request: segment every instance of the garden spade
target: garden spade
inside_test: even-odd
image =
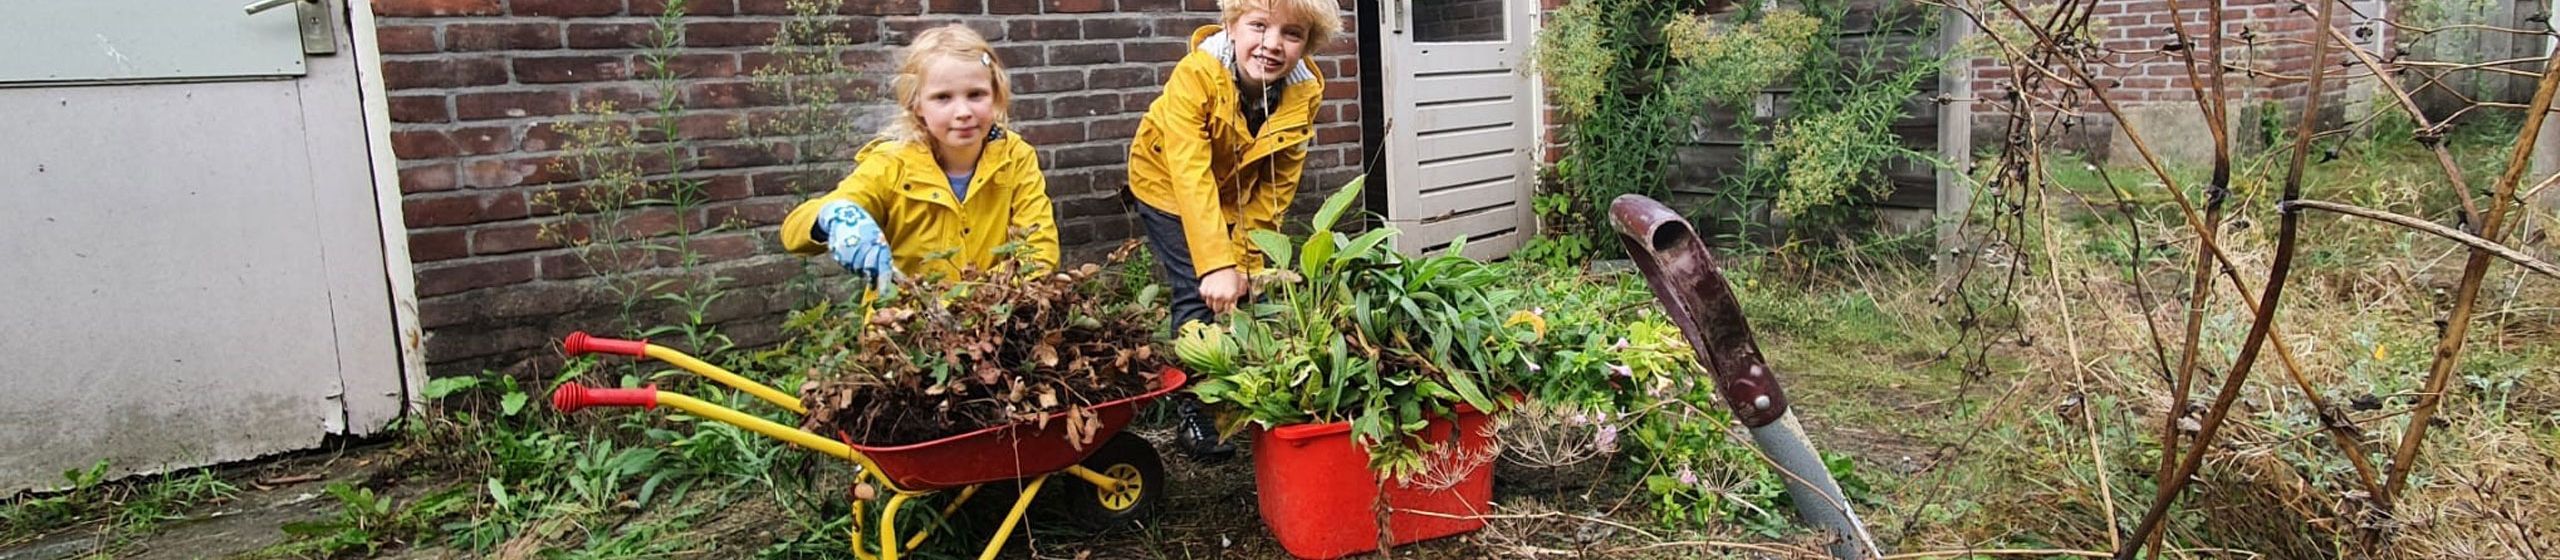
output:
[[[1871,537],[1798,423],[1772,369],[1758,349],[1745,315],[1714,259],[1689,223],[1655,199],[1631,194],[1617,197],[1610,209],[1621,242],[1672,320],[1682,331],[1701,362],[1709,368],[1717,391],[1733,414],[1750,432],[1755,445],[1778,469],[1802,522],[1830,531],[1840,538],[1828,548],[1836,558],[1865,559],[1878,554]]]

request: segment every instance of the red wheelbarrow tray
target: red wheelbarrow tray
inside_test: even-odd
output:
[[[1050,413],[1042,418],[1003,424],[925,442],[893,446],[870,446],[854,443],[848,445],[868,457],[898,487],[910,490],[944,489],[998,481],[1013,480],[1062,470],[1080,462],[1130,424],[1137,414],[1136,405],[1180,389],[1188,375],[1170,366],[1161,369],[1154,390],[1088,407],[1096,415],[1099,427],[1090,441],[1078,448],[1067,433],[1066,411]]]
[[[1136,418],[1136,405],[1181,389],[1188,374],[1168,365],[1160,369],[1153,388],[1147,392],[1090,406],[1098,427],[1090,441],[1080,446],[1069,438],[1064,417],[1072,411],[1051,412],[1042,417],[1002,424],[920,443],[875,447],[843,441],[856,455],[847,457],[877,466],[877,474],[904,492],[922,492],[963,487],[984,483],[1024,479],[1061,471],[1086,459]],[[594,353],[681,359],[675,365],[774,402],[790,398],[772,389],[643,340],[606,339],[579,332],[566,337],[563,348],[570,356]],[[657,406],[658,392],[653,386],[636,389],[589,388],[573,383],[558,387],[552,398],[555,408],[569,412],[589,406]],[[775,425],[774,429],[816,436],[789,426]],[[770,422],[749,416],[751,422]]]

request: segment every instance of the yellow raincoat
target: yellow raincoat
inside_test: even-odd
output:
[[[1196,29],[1191,40],[1194,50],[1178,63],[1161,96],[1154,101],[1139,126],[1132,145],[1128,170],[1131,193],[1142,203],[1180,217],[1195,273],[1203,275],[1235,265],[1250,273],[1263,266],[1263,259],[1244,234],[1253,229],[1279,229],[1278,220],[1293,200],[1306,161],[1316,109],[1324,97],[1324,79],[1307,58],[1284,80],[1279,102],[1258,132],[1248,130],[1238,90],[1225,56],[1233,55],[1204,48],[1202,43],[1222,30],[1215,24]]]
[[[827,246],[811,237],[822,206],[833,200],[853,201],[877,220],[891,248],[892,258],[899,272],[910,277],[955,276],[963,266],[984,270],[995,262],[995,249],[1010,240],[1008,231],[1021,229],[1032,259],[1055,267],[1061,256],[1053,209],[1034,148],[1007,130],[986,143],[969,184],[966,201],[957,199],[928,145],[894,140],[873,141],[855,155],[857,168],[828,195],[800,204],[785,218],[780,232],[784,248],[795,254],[814,255],[826,252]],[[932,258],[935,253],[957,251],[946,258]]]

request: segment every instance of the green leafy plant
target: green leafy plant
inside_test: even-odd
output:
[[[1507,329],[1486,298],[1487,289],[1501,280],[1500,271],[1462,256],[1463,240],[1434,257],[1405,258],[1392,249],[1393,227],[1346,234],[1332,230],[1359,195],[1365,179],[1355,179],[1327,199],[1314,215],[1309,236],[1301,241],[1268,230],[1248,233],[1273,265],[1255,279],[1266,291],[1266,301],[1234,314],[1225,327],[1192,325],[1175,342],[1176,354],[1206,379],[1193,388],[1203,401],[1229,406],[1238,412],[1225,426],[1230,434],[1249,422],[1269,426],[1316,422],[1349,422],[1355,441],[1369,450],[1372,469],[1398,479],[1423,469],[1422,452],[1432,445],[1416,436],[1434,418],[1452,417],[1459,403],[1490,412],[1499,406],[1494,397],[1512,384],[1511,372],[1524,364],[1520,344],[1528,329]]]
[[[271,554],[333,556],[360,551],[368,557],[387,547],[401,546],[432,534],[436,522],[460,512],[470,504],[470,497],[463,489],[450,489],[432,493],[404,502],[377,495],[372,489],[354,486],[344,482],[333,482],[324,488],[324,492],[339,503],[339,511],[332,517],[315,521],[286,523],[282,528],[292,539],[268,550]]]

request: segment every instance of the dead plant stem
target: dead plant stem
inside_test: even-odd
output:
[[[2277,243],[2261,302],[2239,353],[2215,397],[2189,450],[2179,457],[2177,469],[2169,471],[2173,476],[2158,479],[2159,493],[2137,526],[2134,534],[2148,539],[2165,519],[2166,514],[2192,478],[2247,381],[2254,362],[2272,328],[2297,244],[2299,224],[2299,212],[2282,212],[2280,218]],[[2287,201],[2300,198],[2301,184],[2324,91],[2329,41],[2314,42],[2311,59],[2315,61],[2308,90],[2280,200]],[[2318,10],[2315,27],[2331,28],[2333,10]],[[2139,552],[2140,544],[2133,549],[2117,549],[2115,560],[2130,560]],[[2164,454],[2163,464],[2170,462]]]
[[[2425,394],[2421,396],[2392,460],[2384,492],[2377,497],[2387,506],[2402,487],[2455,367],[2467,336],[2477,296],[2492,254],[2490,250],[2474,247],[2466,261],[2457,288],[2452,310],[2440,338],[2425,386]],[[2539,132],[2544,125],[2556,91],[2560,89],[2560,51],[2555,51],[2545,63],[2545,72],[2539,83],[2505,171],[2494,184],[2485,222],[2473,222],[2481,228],[2483,240],[2498,243],[2505,232],[2506,216],[2530,160]]]
[[[2296,200],[2289,206],[2314,209],[2373,219],[2451,240],[2509,261],[2525,269],[2560,279],[2560,266],[2536,259],[2515,249],[2435,223],[2406,215],[2340,203],[2315,200]]]

